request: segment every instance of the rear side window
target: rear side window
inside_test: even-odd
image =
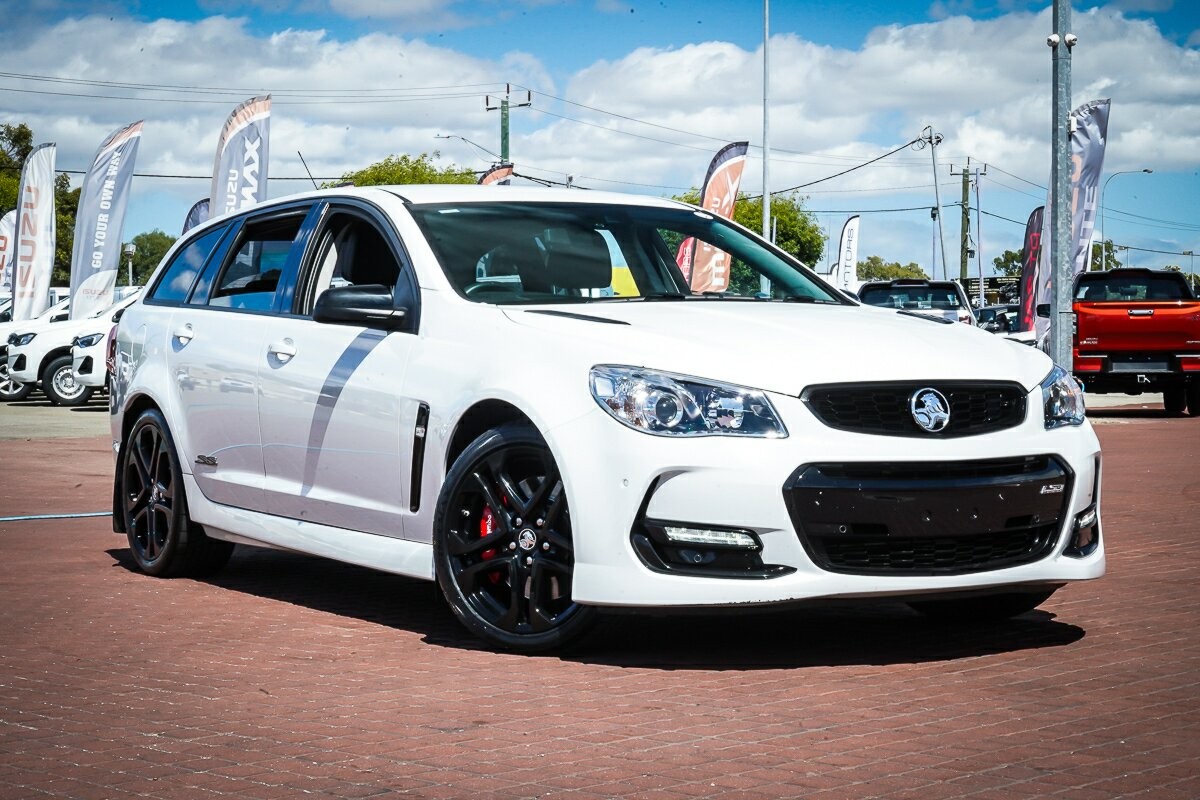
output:
[[[161,303],[180,303],[184,301],[210,253],[219,241],[224,231],[224,227],[217,227],[199,237],[179,250],[163,272],[149,296],[149,300]]]
[[[303,214],[246,225],[235,249],[215,283],[208,301],[209,306],[260,311],[268,311],[273,309],[280,278],[304,218]]]

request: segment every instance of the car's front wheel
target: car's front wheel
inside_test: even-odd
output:
[[[572,601],[574,545],[566,493],[555,461],[541,436],[528,426],[508,425],[491,430],[478,438],[456,459],[443,486],[435,517],[434,544],[435,571],[440,588],[460,621],[474,634],[500,648],[529,653],[560,647],[581,634],[593,621],[595,610]]]
[[[70,355],[65,355],[52,360],[42,373],[42,389],[53,405],[72,406],[84,404],[91,398],[94,389],[84,385],[75,380],[72,368],[72,359]]]
[[[909,602],[909,606],[927,617],[944,621],[965,623],[978,622],[993,622],[1010,618],[1032,611],[1044,602],[1056,591],[1056,588],[1026,593],[1012,593],[956,598],[935,599]]]
[[[0,364],[0,401],[7,402],[13,402],[22,400],[30,394],[34,388],[32,384],[22,384],[12,379],[6,362]]]
[[[147,574],[160,577],[173,577],[181,575],[205,575],[216,571],[228,561],[234,546],[228,542],[212,539],[190,521],[180,466],[170,431],[162,414],[157,409],[148,409],[139,416],[125,442],[118,466],[118,495],[130,549],[137,566]]]

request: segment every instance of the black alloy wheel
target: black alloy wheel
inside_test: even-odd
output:
[[[449,473],[440,496],[435,521],[434,546],[435,569],[439,585],[459,620],[477,636],[500,648],[529,653],[560,647],[581,634],[593,622],[595,611],[572,600],[574,549],[566,492],[551,453],[537,431],[525,426],[507,425],[483,434],[458,457]]]
[[[211,539],[189,519],[181,471],[170,431],[161,413],[155,409],[148,409],[137,419],[122,450],[118,467],[119,495],[126,533],[134,560],[143,572],[158,577],[208,574],[222,567],[232,553],[233,544]]]

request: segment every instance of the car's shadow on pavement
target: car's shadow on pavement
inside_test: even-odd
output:
[[[671,670],[736,670],[909,663],[952,660],[1071,644],[1083,638],[1086,632],[1039,609],[1007,622],[955,625],[932,623],[899,603],[877,602],[869,604],[828,602],[770,611],[742,610],[713,613],[604,613],[594,629],[573,646],[544,656],[583,663]],[[239,546],[229,564],[220,573],[203,581],[213,586],[421,634],[426,643],[441,647],[478,651],[489,649],[456,622],[435,584],[300,554]],[[117,566],[139,574],[127,547],[107,550]]]

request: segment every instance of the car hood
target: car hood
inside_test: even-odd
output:
[[[518,325],[536,330],[539,341],[551,340],[568,351],[594,359],[595,363],[626,364],[723,381],[795,396],[812,384],[876,381],[1003,380],[1017,381],[1029,391],[1046,377],[1053,364],[1043,353],[961,323],[948,324],[929,318],[876,308],[752,301],[699,299],[667,302],[627,301],[503,309],[507,317]]]

